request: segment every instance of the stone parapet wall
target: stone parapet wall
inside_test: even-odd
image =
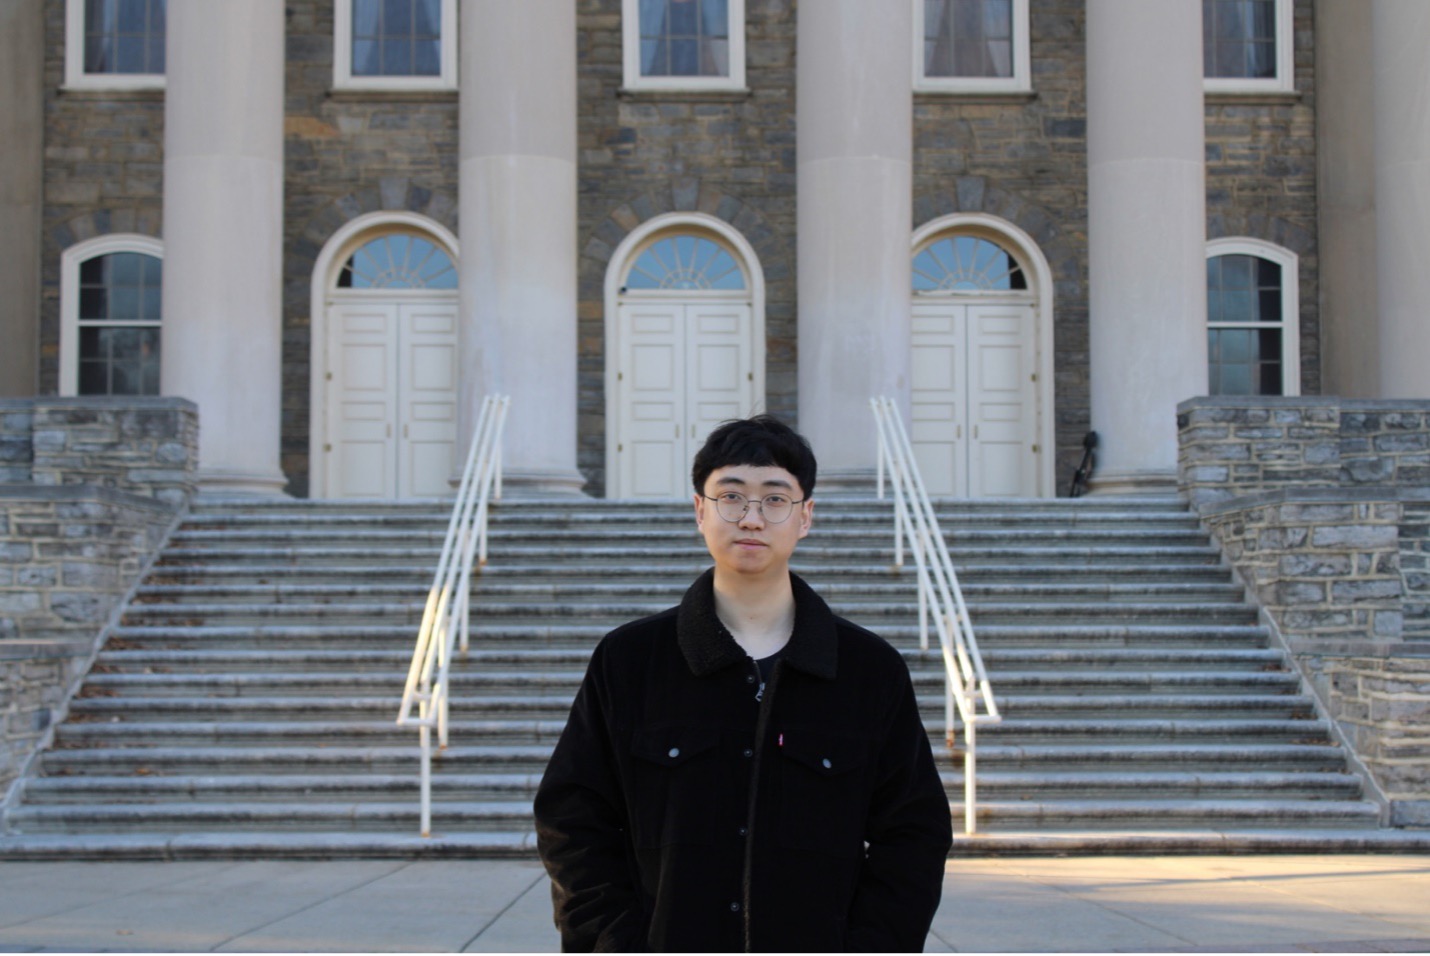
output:
[[[98,634],[119,602],[136,581],[146,560],[159,546],[176,517],[177,510],[153,499],[95,486],[42,487],[0,485],[0,640],[93,639]]]
[[[1400,500],[1382,500],[1375,490],[1316,489],[1272,492],[1232,499],[1201,509],[1202,519],[1261,607],[1270,614],[1283,634],[1300,640],[1313,639],[1399,641],[1404,621],[1399,533],[1404,508]]]
[[[1398,826],[1430,826],[1430,792],[1425,784],[1430,778],[1430,659],[1406,659],[1371,657],[1353,657],[1329,660],[1325,665],[1328,710],[1347,732],[1356,751],[1390,800],[1390,824]]]
[[[1179,454],[1178,485],[1195,507],[1275,488],[1326,488],[1356,486],[1430,487],[1430,401],[1354,400],[1331,397],[1199,397],[1178,405]]]
[[[1278,641],[1285,646],[1385,803],[1387,823],[1399,826],[1430,826],[1430,401],[1352,400],[1329,397],[1212,397],[1189,400],[1178,406],[1179,485],[1262,610]]]
[[[23,771],[27,760],[58,718],[69,689],[80,676],[90,652],[89,642],[50,641],[0,642],[0,799],[9,786]]]

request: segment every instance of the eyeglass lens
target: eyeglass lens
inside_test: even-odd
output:
[[[744,517],[751,505],[757,506],[764,519],[771,523],[780,523],[789,517],[793,506],[791,499],[782,495],[773,495],[763,499],[748,499],[741,495],[732,492],[721,495],[717,500],[717,509],[722,518],[731,522],[739,521]]]

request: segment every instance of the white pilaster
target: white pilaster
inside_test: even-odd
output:
[[[1170,489],[1177,462],[1176,405],[1181,401],[1207,392],[1202,4],[1199,0],[1089,0],[1087,7],[1087,104],[1089,191],[1090,375],[1092,425],[1101,439],[1093,488],[1104,493]]]
[[[907,417],[909,405],[911,240],[912,224],[912,3],[859,0],[819,0],[801,5],[797,26],[798,356],[799,425],[820,459],[822,479],[872,474],[876,449],[870,396],[893,395]]]
[[[201,491],[278,494],[286,483],[280,469],[284,30],[284,0],[249,0],[239,3],[170,3],[167,23],[164,158],[162,393],[194,400],[199,410],[199,472]]]
[[[1430,41],[1430,5],[1420,0],[1376,0],[1373,7],[1374,121],[1377,275],[1379,307],[1380,396],[1390,398],[1430,398],[1430,375],[1425,368],[1430,357],[1430,273],[1424,258],[1430,246],[1430,61],[1425,54]]]
[[[463,455],[484,393],[498,391],[512,396],[504,443],[505,479],[514,490],[576,493],[584,481],[576,469],[577,355],[576,32],[574,0],[463,0],[460,12],[460,111],[459,224],[462,247],[460,270],[462,378],[461,387]]]

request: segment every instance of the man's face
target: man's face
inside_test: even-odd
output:
[[[806,497],[794,476],[783,467],[736,465],[716,469],[705,481],[704,495],[694,496],[697,525],[718,568],[724,571],[752,575],[785,570],[798,541],[809,533],[812,518],[813,500],[793,505],[788,517],[777,523],[770,522],[762,513],[761,507],[752,500],[743,517],[733,522],[722,518],[713,499],[732,492],[750,499],[761,499],[777,494],[797,503]]]

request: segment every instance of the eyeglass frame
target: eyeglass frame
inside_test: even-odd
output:
[[[747,516],[751,504],[757,504],[761,519],[771,524],[781,524],[789,519],[794,512],[796,506],[804,503],[811,499],[790,500],[790,513],[779,519],[770,518],[764,510],[766,500],[771,497],[788,497],[779,493],[774,493],[758,498],[752,498],[736,492],[723,492],[721,497],[711,497],[702,493],[701,497],[716,503],[716,513],[724,520],[730,523],[737,523],[743,520]],[[720,499],[725,495],[732,495],[742,498],[745,503],[742,512],[735,518],[728,518],[720,510]]]

